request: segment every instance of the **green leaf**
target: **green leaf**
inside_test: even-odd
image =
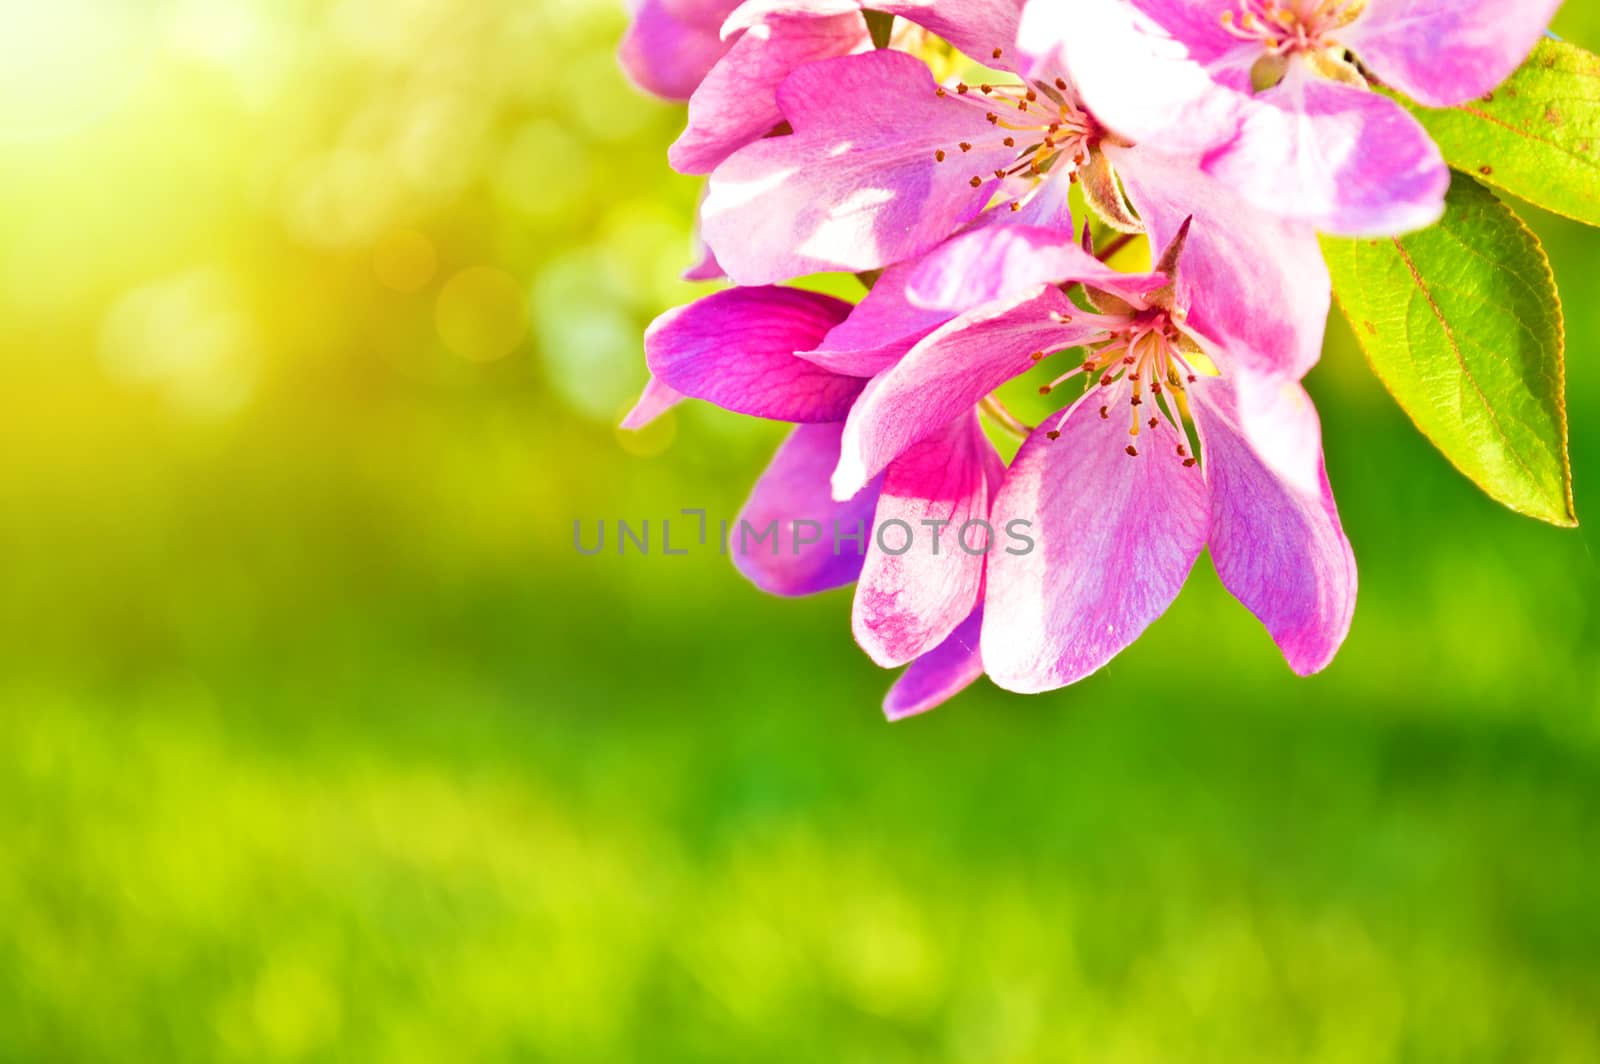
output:
[[[1433,110],[1402,100],[1430,132],[1452,167],[1472,174],[1484,182],[1554,212],[1593,225],[1600,225],[1600,57],[1572,44],[1548,39],[1541,41],[1527,62],[1501,87],[1482,98],[1456,108]]]
[[[1437,226],[1402,238],[1354,241],[1326,238],[1322,241],[1339,302],[1377,375],[1420,429],[1465,474],[1493,497],[1518,512],[1565,527],[1577,524],[1572,496],[1564,390],[1564,329],[1561,307],[1549,264],[1537,237],[1491,192],[1469,178],[1457,176],[1449,193],[1445,216]]]

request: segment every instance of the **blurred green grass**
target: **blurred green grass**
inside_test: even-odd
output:
[[[619,16],[602,6],[305,3],[155,6],[128,31],[154,59],[115,111],[47,139],[7,142],[0,325],[0,558],[0,1060],[1277,1061],[1600,1060],[1600,572],[1592,533],[1545,529],[1497,509],[1430,451],[1366,372],[1341,323],[1311,386],[1325,415],[1331,473],[1362,568],[1362,601],[1348,647],[1326,675],[1297,681],[1203,563],[1174,611],[1105,673],[1063,693],[1027,700],[980,688],[928,718],[890,728],[877,713],[888,679],[851,646],[845,595],[796,604],[761,598],[716,555],[579,558],[572,521],[659,518],[688,505],[731,516],[782,430],[687,407],[645,444],[618,437],[611,420],[642,380],[636,337],[651,315],[689,290],[675,281],[696,189],[661,160],[678,115],[630,96],[608,64]],[[1580,509],[1599,469],[1600,234],[1539,217],[1570,312],[1569,380]],[[476,362],[440,338],[437,297],[451,276],[489,265],[528,289],[528,339],[508,357]],[[439,269],[410,294],[377,283],[372,256],[397,231],[426,234]],[[1573,9],[1564,32],[1600,43],[1600,16]],[[218,32],[196,12],[226,12],[250,30]]]

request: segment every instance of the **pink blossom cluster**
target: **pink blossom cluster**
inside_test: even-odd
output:
[[[1331,294],[1317,235],[1398,236],[1438,220],[1451,178],[1438,148],[1394,94],[1431,106],[1455,106],[1494,89],[1534,48],[1560,0],[871,0],[642,0],[620,55],[641,88],[687,102],[687,125],[668,155],[674,169],[708,177],[699,219],[707,255],[690,276],[733,284],[656,320],[644,343],[653,382],[627,424],[640,425],[684,396],[796,426],[754,489],[744,517],[834,523],[1030,521],[1036,550],[889,554],[870,541],[844,556],[826,547],[737,555],[741,571],[766,591],[797,596],[854,583],[855,639],[880,666],[908,666],[885,703],[892,718],[929,710],[984,674],[1009,691],[1040,692],[1068,685],[1103,667],[1169,607],[1204,549],[1226,588],[1262,622],[1294,671],[1310,675],[1330,663],[1350,629],[1357,572],[1325,473],[1319,419],[1300,381],[1320,357]],[[1041,391],[1067,397],[1054,414],[1025,425],[995,392],[1044,363],[1059,371]],[[823,272],[858,273],[871,287],[855,305],[790,283]],[[1129,239],[1148,241],[1152,270],[1126,273],[1106,263]],[[1008,467],[984,428],[1024,437]]]

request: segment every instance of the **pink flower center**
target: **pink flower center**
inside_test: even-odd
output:
[[[1117,415],[1119,406],[1129,419],[1129,441],[1125,453],[1138,458],[1142,437],[1158,446],[1172,446],[1187,468],[1197,466],[1183,422],[1188,410],[1188,389],[1198,382],[1200,375],[1185,352],[1197,349],[1171,313],[1155,307],[1104,316],[1086,312],[1057,316],[1063,324],[1088,320],[1106,324],[1106,338],[1089,346],[1085,360],[1039,390],[1045,395],[1082,374],[1099,379],[1088,386],[1083,395],[1058,417],[1047,438],[1057,439],[1066,420],[1082,403],[1097,406],[1098,417],[1108,420]],[[1034,352],[1033,360],[1042,361],[1043,352]]]
[[[1240,0],[1238,11],[1228,10],[1222,16],[1223,27],[1233,36],[1244,41],[1262,44],[1268,52],[1279,55],[1321,52],[1337,45],[1336,34],[1355,20],[1366,6],[1366,0]]]
[[[1037,179],[1053,172],[1072,174],[1086,161],[1100,138],[1100,130],[1091,116],[1073,102],[1067,82],[1059,78],[1052,84],[1045,81],[1005,85],[983,84],[974,87],[961,82],[953,88],[939,87],[938,95],[984,111],[993,132],[988,141],[998,141],[1002,147],[1016,149],[1015,161],[1011,165],[986,173],[974,173],[970,183],[976,189],[988,180],[1025,176]],[[956,161],[979,145],[972,142],[962,142],[936,152],[936,162]]]

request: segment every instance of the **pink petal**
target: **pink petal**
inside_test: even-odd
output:
[[[789,74],[806,63],[872,49],[872,43],[864,20],[858,12],[826,18],[786,18],[752,26],[735,43],[698,86],[690,100],[687,127],[669,150],[669,163],[681,173],[709,174],[734,151],[763,137],[784,121],[777,102],[777,88]]]
[[[723,27],[723,34],[730,37],[740,32],[773,20],[788,18],[825,18],[864,11],[864,5],[856,0],[745,0],[730,14]]]
[[[668,410],[684,399],[683,395],[652,377],[647,383],[639,400],[621,422],[620,427],[626,430],[638,430],[647,426]]]
[[[697,205],[693,228],[693,237],[696,262],[681,275],[685,281],[696,282],[721,280],[726,276],[714,254],[704,242],[702,234],[703,224],[701,218],[706,190],[702,187],[699,204]]]
[[[1184,468],[1171,431],[1139,437],[1139,457],[1130,457],[1126,391],[1118,387],[1123,397],[1108,420],[1099,417],[1094,395],[1069,416],[1057,441],[1036,430],[1016,458],[994,505],[991,519],[1004,536],[1012,522],[1021,522],[1036,544],[1028,553],[996,552],[990,559],[981,647],[985,668],[998,686],[1025,694],[1066,686],[1098,670],[1138,637],[1174,600],[1205,543],[1209,517],[1206,485],[1198,468]]]
[[[979,644],[982,621],[982,608],[974,611],[940,646],[915,660],[890,689],[884,704],[885,715],[893,722],[932,710],[955,696],[976,681],[983,673]]]
[[[1380,79],[1429,107],[1459,106],[1496,88],[1529,56],[1559,7],[1561,0],[1371,0],[1360,18],[1345,32],[1343,40]]]
[[[1189,320],[1196,330],[1218,340],[1237,361],[1263,371],[1303,376],[1320,358],[1331,297],[1331,284],[1315,234],[1307,225],[1284,221],[1238,198],[1225,187],[1178,160],[1137,149],[1116,149],[1111,153],[1128,196],[1145,223],[1153,246],[1165,247],[1189,216],[1194,218],[1178,275],[1189,301]]]
[[[874,376],[904,357],[919,341],[950,320],[952,313],[945,308],[920,306],[909,300],[908,279],[916,267],[918,259],[888,267],[845,321],[836,327],[813,350],[801,352],[802,357],[834,372],[857,376]]]
[[[1288,220],[1302,222],[1324,232],[1352,237],[1397,235],[1432,225],[1441,215],[1450,177],[1441,153],[1419,122],[1396,103],[1376,93],[1321,78],[1297,62],[1281,85],[1255,97],[1235,141],[1207,156],[1202,167],[1245,200]]]
[[[832,297],[790,288],[739,288],[715,293],[687,306],[666,312],[651,325],[645,336],[646,361],[652,373],[670,388],[737,413],[783,421],[826,422],[843,420],[865,381],[828,372],[794,353],[812,347],[849,312],[851,305]]]
[[[791,75],[778,90],[779,106],[795,133],[763,140],[739,150],[713,172],[704,217],[706,239],[731,277],[743,284],[758,284],[817,272],[874,270],[928,250],[978,213],[994,189],[993,171],[1011,164],[1017,153],[994,137],[982,109],[939,95],[925,63],[905,53],[883,50],[808,64]],[[960,153],[955,146],[964,141],[977,145],[970,153]],[[939,149],[947,152],[946,162],[935,161]]]
[[[997,488],[1004,470],[1000,459],[984,434],[975,412],[968,411],[914,446],[889,466],[883,479],[875,521],[878,532],[865,563],[855,597],[852,621],[856,640],[873,660],[884,667],[900,666],[938,647],[970,613],[977,602],[991,537],[987,524],[991,485]],[[948,525],[929,527],[923,522],[944,522]]]
[[[1084,253],[1074,242],[1070,212],[1057,196],[1043,195],[1036,206],[1014,213],[1004,206],[984,212],[965,233],[952,238],[926,256],[888,268],[846,321],[832,331],[818,348],[803,355],[834,372],[871,376],[883,371],[908,353],[915,344],[957,315],[986,302],[1042,284],[1081,274],[1084,278],[1103,275],[1119,282],[1127,276],[1114,273]],[[1034,227],[1011,219],[1035,218],[1047,224]],[[1045,182],[1040,189],[1071,186],[1066,182]]]
[[[712,251],[702,243],[699,247],[697,261],[682,273],[682,279],[691,282],[707,282],[723,279],[725,274]]]
[[[1031,354],[1077,346],[1097,331],[1087,326],[1059,324],[1050,318],[1053,312],[1072,313],[1076,308],[1058,288],[1046,287],[1012,300],[990,304],[960,316],[917,345],[906,357],[872,381],[852,409],[846,424],[839,467],[833,481],[835,495],[847,498],[914,444],[952,421],[1002,384],[1032,368]]]
[[[1332,660],[1350,628],[1356,601],[1357,577],[1353,554],[1343,531],[1326,474],[1317,415],[1309,397],[1297,383],[1240,378],[1238,390],[1218,380],[1196,390],[1196,423],[1201,435],[1206,475],[1213,496],[1210,546],[1213,562],[1225,586],[1263,622],[1294,670],[1304,676],[1321,670]]]
[[[1201,152],[1227,141],[1236,131],[1244,99],[1217,83],[1185,41],[1177,40],[1161,25],[1124,0],[1030,0],[1019,31],[1022,48],[1037,59],[1033,72],[1045,78],[1064,72],[1082,104],[1101,125],[1129,143],[1146,143],[1172,154]]]
[[[683,0],[643,0],[619,47],[618,59],[626,74],[639,88],[666,99],[686,100],[727,49],[719,31],[723,18],[737,6],[738,0],[710,0],[696,3]]]
[[[1065,180],[1046,180],[1037,183],[1017,198],[1019,206],[1014,213],[1006,203],[992,208],[979,220],[992,215],[992,222],[1058,230],[1070,235],[1076,230],[1070,204],[1072,182]]]
[[[723,32],[727,34],[765,19],[782,16],[832,14],[848,10],[874,10],[902,17],[949,41],[968,56],[989,61],[995,48],[1010,49],[1016,37],[1020,0],[748,0],[731,17]]]
[[[728,549],[737,569],[763,591],[788,598],[807,595],[851,584],[860,573],[878,499],[877,482],[848,502],[833,501],[827,480],[837,460],[841,425],[835,424],[799,425],[781,446],[729,532]]]
[[[942,309],[953,315],[996,300],[1008,299],[1041,285],[1084,283],[1127,296],[1146,292],[1162,283],[1148,275],[1132,275],[1113,270],[1082,249],[1069,231],[1019,225],[996,225],[983,227],[954,238],[917,261],[907,280],[909,300],[917,305]]]
[[[1231,54],[1240,50],[1248,50],[1258,57],[1261,49],[1230,34],[1223,24],[1223,15],[1232,11],[1237,18],[1241,5],[1239,0],[1132,0],[1132,4],[1182,44],[1190,58],[1207,67],[1226,61]]]

